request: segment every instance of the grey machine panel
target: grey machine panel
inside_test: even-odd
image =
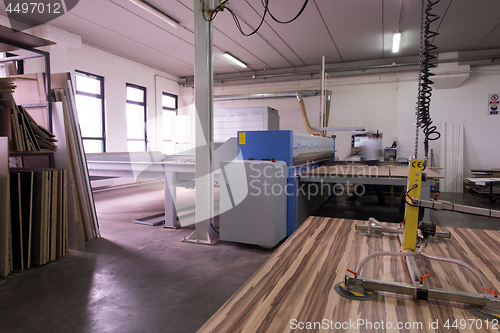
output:
[[[259,245],[263,247],[273,247],[287,236],[287,167],[285,162],[255,161],[243,161],[239,160],[231,162],[221,162],[220,189],[220,207],[219,236],[220,240]]]

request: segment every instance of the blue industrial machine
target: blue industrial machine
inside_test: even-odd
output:
[[[311,200],[311,198],[301,198],[299,191],[297,176],[301,173],[317,166],[321,163],[334,158],[335,148],[335,138],[329,138],[300,134],[296,134],[289,130],[280,130],[278,131],[242,131],[238,132],[238,158],[247,161],[282,161],[286,163],[287,169],[287,184],[286,188],[287,200],[287,233],[289,237],[297,228],[309,215],[311,210],[316,208],[324,202],[328,196],[324,195]]]

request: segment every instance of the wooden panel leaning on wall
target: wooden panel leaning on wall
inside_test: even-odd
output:
[[[0,140],[0,248],[0,276],[5,277],[13,270],[23,270],[33,265],[41,265],[65,255],[68,251],[67,204],[67,181],[66,170],[62,169],[48,168],[49,163],[35,169],[24,168],[24,158],[31,158],[33,153],[43,150],[46,156],[52,155],[57,147],[52,143],[57,142],[52,133],[36,123],[26,110],[12,99],[12,92],[16,87],[11,83],[11,79],[0,79],[0,136],[7,135]],[[44,139],[49,140],[45,146]]]
[[[68,169],[67,185],[68,223],[68,241],[72,249],[85,250],[85,242],[93,238],[100,237],[99,228],[89,181],[85,157],[83,149],[74,100],[73,90],[69,73],[51,74],[53,92],[58,96],[58,102],[52,104],[52,118],[53,130],[57,137],[58,151],[54,153],[54,160],[57,168]],[[14,82],[18,86],[13,94],[20,104],[26,104],[30,105],[28,112],[36,122],[47,128],[47,111],[45,107],[33,107],[33,105],[46,102],[45,85],[45,73],[33,74],[16,76]],[[63,92],[55,92],[58,90]]]
[[[14,269],[23,270],[33,265],[42,265],[54,260],[66,254],[68,250],[67,243],[67,213],[64,186],[66,175],[66,171],[62,169],[10,169],[12,250],[12,265]]]
[[[6,277],[11,271],[11,264],[10,255],[11,251],[10,218],[10,190],[7,190],[9,185],[8,154],[8,137],[0,137],[0,277]]]

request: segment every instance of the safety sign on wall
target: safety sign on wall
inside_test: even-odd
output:
[[[488,114],[493,115],[497,115],[499,114],[500,98],[500,94],[489,94],[488,113]]]

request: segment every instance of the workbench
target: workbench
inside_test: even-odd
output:
[[[379,251],[399,251],[400,244],[397,236],[367,237],[357,234],[353,226],[363,221],[316,217],[309,217],[298,229],[264,264],[200,329],[198,333],[217,332],[328,332],[383,332],[392,330],[376,329],[377,325],[391,325],[393,331],[418,332],[453,332],[462,331],[487,332],[496,331],[500,326],[478,318],[467,311],[462,304],[434,300],[417,302],[413,297],[380,292],[376,299],[368,301],[350,300],[339,295],[333,290],[336,284],[343,281],[348,269],[355,270],[359,262],[368,254]],[[500,232],[475,229],[437,228],[452,233],[452,238],[443,243],[432,243],[427,246],[425,253],[437,256],[455,258],[471,264],[482,273],[492,289],[499,290],[500,262]],[[469,270],[454,264],[419,258],[418,262],[423,274],[432,274],[425,280],[429,286],[474,292],[481,292],[481,285]],[[405,262],[399,257],[377,257],[368,262],[360,275],[367,278],[411,283]],[[307,330],[307,325],[314,325],[315,321],[321,323],[321,328]],[[397,330],[398,323],[412,328]],[[452,327],[454,323],[459,329],[464,322],[467,328],[458,330]]]
[[[327,181],[331,178],[330,182],[346,182],[348,181],[357,184],[370,184],[397,185],[406,184],[406,179],[408,175],[408,166],[388,166],[384,165],[378,166],[371,166],[359,164],[352,164],[346,165],[323,166],[309,170],[300,174],[303,180],[309,179],[311,181]],[[444,177],[429,169],[424,171],[427,175],[427,179],[430,180],[442,179]]]
[[[149,221],[152,223],[165,220],[163,226],[169,228],[174,228],[179,226],[177,219],[177,211],[175,206],[176,200],[176,186],[189,186],[194,187],[195,171],[194,157],[189,155],[170,156],[170,159],[165,160],[165,155],[159,152],[137,153],[124,153],[103,153],[87,154],[87,163],[90,176],[119,177],[123,177],[134,178],[135,180],[146,179],[163,179],[165,188],[165,213],[134,219],[139,223]]]
[[[90,176],[115,177],[125,177],[132,178],[138,181],[144,179],[163,179],[165,187],[165,212],[151,216],[138,218],[133,222],[153,225],[158,222],[163,223],[163,227],[172,228],[189,225],[195,223],[194,212],[194,206],[180,208],[176,206],[177,198],[176,187],[195,187],[195,155],[166,155],[160,152],[123,152],[86,154],[87,164]],[[219,181],[219,167],[221,161],[231,161],[237,156],[236,139],[232,138],[220,146],[215,150],[213,159],[214,181]],[[213,203],[218,209],[218,199]]]
[[[478,188],[473,188],[472,190],[479,193],[488,193],[490,196],[489,201],[493,203],[497,201],[498,192],[494,194],[494,186],[499,184],[500,182],[500,178],[492,178],[494,177],[488,178],[479,178],[474,177],[470,178],[467,178],[468,181],[474,183],[477,187]],[[489,185],[487,189],[483,188],[484,186],[485,188],[487,183]]]
[[[360,164],[348,164],[344,165],[323,166],[301,173],[300,178],[301,182],[322,183],[351,184],[386,185],[407,186],[408,166],[395,166],[389,165],[371,166]],[[422,182],[421,195],[421,199],[426,200],[430,200],[430,188],[434,185],[436,180],[445,178],[434,171],[428,169],[423,172],[427,174],[427,179]],[[429,212],[427,209],[424,214],[424,219],[429,220]]]

